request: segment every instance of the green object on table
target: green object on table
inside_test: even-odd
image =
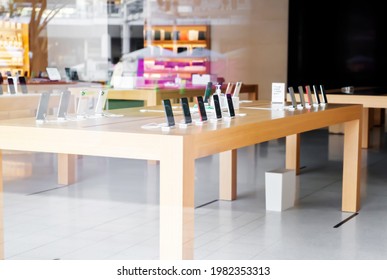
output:
[[[144,105],[144,101],[136,100],[109,100],[108,102],[108,106],[109,110],[116,109],[126,108],[137,107],[143,107]]]

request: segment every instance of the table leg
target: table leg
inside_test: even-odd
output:
[[[155,106],[161,104],[160,97],[157,90],[155,90],[155,93],[149,94],[147,96],[146,100],[144,100],[144,106]]]
[[[353,120],[355,121],[346,122],[344,128],[344,143],[343,166],[342,198],[342,211],[351,212],[357,212],[360,208],[360,176],[361,156],[360,141],[361,137],[361,133],[360,120]]]
[[[300,172],[300,134],[293,134],[295,135],[290,135],[286,137],[286,169],[290,169],[295,170],[297,176]]]
[[[194,245],[194,190],[195,168],[195,160],[189,154],[189,147],[178,149],[179,144],[169,149],[164,149],[164,155],[160,161],[160,259],[193,259]]]
[[[3,260],[4,258],[4,216],[3,218],[4,214],[3,193],[3,182],[4,180],[3,175],[2,162],[3,164],[2,156],[2,152],[0,149],[0,260]]]
[[[222,200],[235,200],[237,196],[237,149],[228,151],[219,154],[219,198]]]
[[[367,149],[369,146],[369,108],[364,108],[363,106],[362,121],[362,142],[361,147]]]
[[[63,185],[68,185],[72,184],[76,182],[76,165],[77,155],[67,154],[58,154],[58,184]]]
[[[375,126],[381,126],[383,121],[382,118],[382,113],[383,109],[381,108],[373,108],[372,119],[372,124],[373,128]]]

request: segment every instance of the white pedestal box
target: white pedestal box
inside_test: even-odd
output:
[[[296,176],[294,170],[284,169],[277,169],[265,173],[265,192],[266,210],[273,211],[282,211],[287,209],[293,207],[295,203],[296,193]]]

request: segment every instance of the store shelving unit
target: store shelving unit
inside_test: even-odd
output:
[[[25,72],[29,73],[29,51],[28,28],[28,24],[24,24],[15,22],[7,21],[0,21],[0,72],[4,75],[10,73],[13,75],[18,72],[23,76]]]
[[[191,81],[192,74],[210,74],[210,61],[208,56],[201,56],[191,55],[195,49],[200,48],[209,50],[211,48],[210,41],[210,26],[204,25],[186,25],[182,26],[154,25],[152,26],[145,26],[144,31],[144,47],[151,46],[160,47],[170,52],[169,54],[161,57],[145,57],[143,73],[144,77],[150,79],[173,79],[177,77]]]

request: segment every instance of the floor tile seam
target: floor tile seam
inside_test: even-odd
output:
[[[151,236],[153,237],[150,237],[144,240],[140,241],[139,241],[136,243],[124,248],[123,249],[118,251],[115,253],[109,255],[105,258],[110,258],[114,256],[115,255],[116,255],[120,254],[129,249],[147,241],[150,240],[156,236]]]
[[[340,179],[332,181],[332,182],[327,184],[316,190],[301,197],[300,196],[298,200],[302,200],[316,194],[317,193],[321,191],[326,191],[326,190],[329,187],[341,181],[342,181],[341,177]],[[326,192],[331,192],[333,191],[328,191]],[[300,188],[302,187],[301,185]]]

